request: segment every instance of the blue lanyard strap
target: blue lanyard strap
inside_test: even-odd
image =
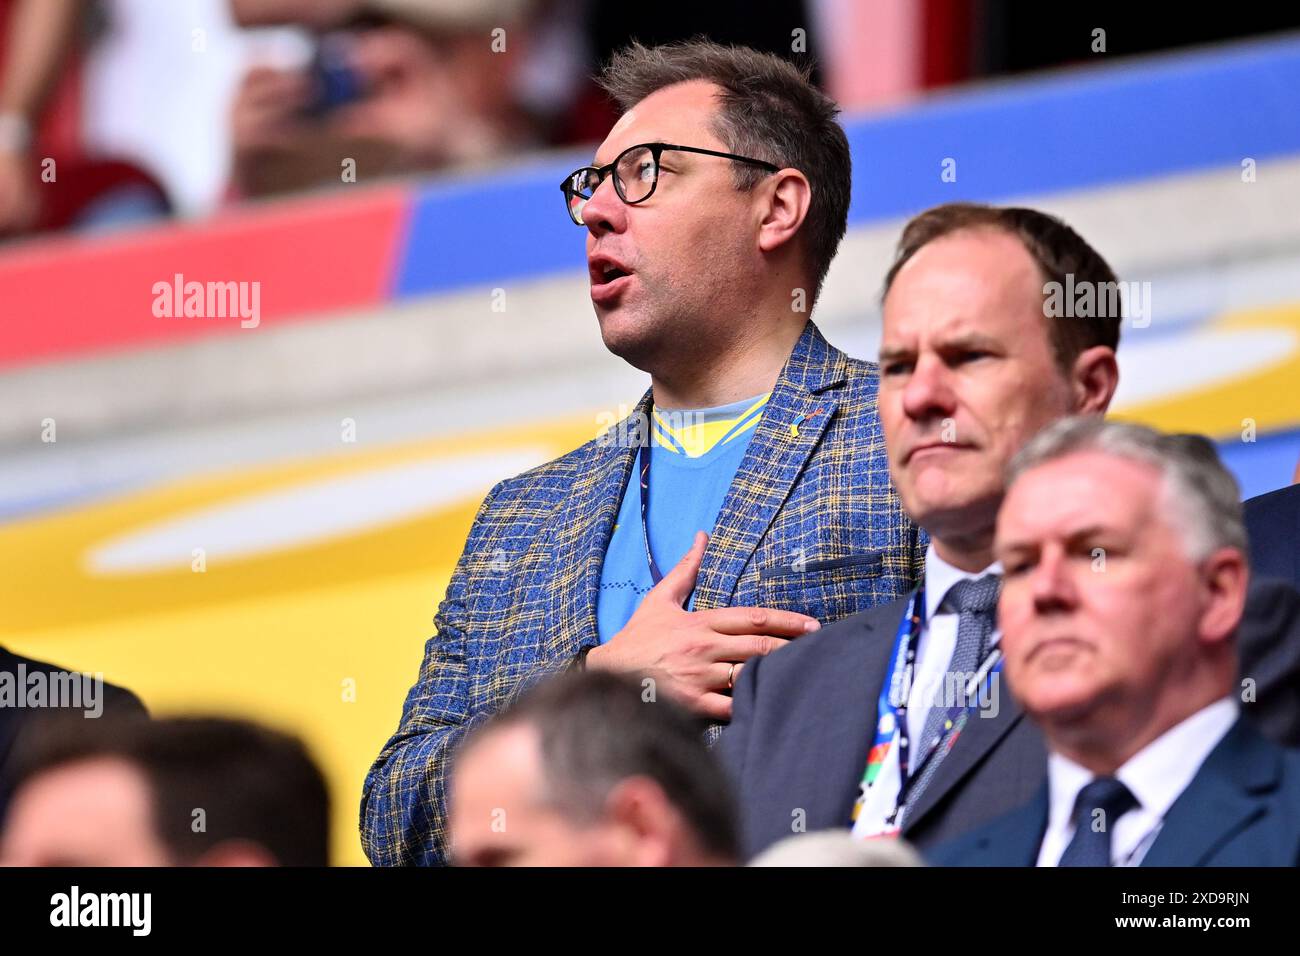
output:
[[[919,779],[921,770],[943,744],[951,746],[966,724],[971,708],[968,703],[958,703],[948,708],[944,723],[948,728],[940,738],[929,742],[920,753],[920,760],[912,767],[912,745],[907,732],[906,719],[917,663],[917,653],[925,622],[924,587],[917,589],[898,627],[891,652],[891,670],[878,695],[876,728],[854,815],[855,820],[869,788],[874,782],[895,739],[898,745],[899,791],[894,810],[887,822],[892,825],[906,804],[911,786]],[[986,656],[966,689],[966,701],[969,702],[974,691],[1002,667],[1002,654],[994,647]]]
[[[945,716],[946,730],[937,739],[930,741],[915,769],[910,772],[903,758],[904,754],[900,747],[900,788],[895,808],[888,821],[892,825],[907,805],[912,787],[920,777],[923,769],[941,747],[951,747],[966,725],[973,707],[970,703],[958,703],[949,707]],[[1002,655],[999,649],[995,648],[989,651],[965,690],[965,700],[969,702],[979,687],[1002,667]],[[907,736],[905,730],[900,728],[901,740]]]
[[[651,439],[641,445],[638,455],[638,463],[640,494],[640,510],[643,538],[649,569],[653,584],[657,585],[661,581],[663,576],[653,556],[650,546],[648,530],[649,495],[650,470],[651,466],[650,447]]]
[[[877,743],[885,745],[880,755],[882,761],[897,732],[899,752],[900,785],[905,784],[908,774],[910,743],[905,724],[911,689],[915,677],[916,659],[925,619],[924,586],[915,592],[908,614],[900,622],[895,640],[892,671],[882,689],[878,702]]]

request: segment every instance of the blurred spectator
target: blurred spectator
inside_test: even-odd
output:
[[[450,805],[451,859],[460,865],[633,866],[733,865],[738,855],[738,835],[727,781],[704,745],[700,724],[676,705],[655,697],[642,683],[603,672],[564,674],[534,688],[510,708],[494,716],[469,738],[455,760]]]
[[[247,73],[232,108],[234,187],[238,194],[256,196],[344,181],[347,160],[355,161],[355,178],[426,170],[487,159],[539,141],[516,97],[516,72],[527,42],[528,0],[337,0],[316,4],[295,0],[231,0],[236,21],[244,25],[295,23],[318,32],[316,52],[310,67],[293,69],[257,66]]]
[[[287,50],[299,56],[308,43],[300,31],[288,27],[241,31],[232,21],[228,0],[82,0],[94,13],[93,41],[86,47],[80,87],[81,130],[88,152],[126,157],[159,180],[176,215],[192,217],[211,213],[223,201],[230,174],[229,108],[248,61],[254,57]]]
[[[788,837],[776,843],[758,855],[748,864],[752,867],[916,867],[925,865],[923,860],[910,844],[898,838],[855,838],[848,829],[838,830],[826,830]]]
[[[48,663],[19,656],[0,646],[0,825],[4,819],[9,796],[14,784],[14,755],[27,745],[27,741],[39,739],[48,722],[74,713],[84,720],[147,718],[147,713],[141,701],[129,690],[96,680],[90,675],[64,670]]]
[[[0,864],[27,866],[276,866],[325,866],[328,860],[328,794],[322,775],[300,741],[244,721],[216,718],[178,718],[154,721],[65,723],[16,757],[19,764],[14,793],[0,844]]]
[[[573,105],[553,133],[554,142],[600,142],[621,114],[591,78],[620,50],[634,40],[652,46],[703,36],[719,44],[745,46],[810,67],[813,82],[824,87],[812,5],[804,0],[711,0],[706,5],[693,0],[665,0],[649,5],[599,2],[595,0],[554,0],[539,23],[564,22],[576,11],[573,23],[567,28],[579,31],[577,51],[583,57],[577,89],[572,93]]]
[[[167,214],[171,205],[156,178],[135,162],[88,148],[82,129],[81,62],[85,48],[93,42],[94,11],[101,9],[85,0],[0,0],[0,235],[61,228],[98,228],[149,220]]]

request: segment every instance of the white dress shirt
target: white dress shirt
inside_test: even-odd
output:
[[[1161,735],[1128,760],[1114,775],[1131,791],[1139,805],[1116,819],[1111,829],[1111,853],[1113,866],[1138,866],[1158,834],[1168,810],[1193,779],[1201,765],[1238,719],[1238,705],[1231,695],[1205,707]],[[1079,792],[1096,777],[1092,772],[1054,751],[1048,758],[1049,818],[1036,865],[1056,866],[1076,831],[1071,818]]]
[[[926,552],[924,577],[925,615],[919,639],[913,683],[909,693],[906,718],[909,741],[920,741],[932,701],[942,699],[946,678],[956,646],[959,614],[942,604],[950,589],[960,581],[1003,572],[996,562],[978,573],[965,572],[944,561],[936,552],[932,541]],[[853,836],[869,837],[892,831],[886,822],[895,809],[900,789],[898,743],[898,730],[854,824]],[[874,710],[881,687],[869,688],[871,706]],[[919,747],[914,744],[908,749],[913,772]],[[1001,632],[995,627],[990,637],[990,647],[996,646]],[[867,739],[863,743],[865,771],[865,754],[873,741]],[[894,633],[883,637],[892,643]]]

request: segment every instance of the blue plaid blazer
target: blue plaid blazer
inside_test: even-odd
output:
[[[596,607],[602,563],[624,488],[634,468],[635,442],[617,440],[650,414],[651,394],[648,390],[631,416],[608,432],[556,460],[495,485],[481,505],[438,612],[418,679],[406,698],[399,726],[366,775],[361,805],[361,843],[375,865],[436,864],[446,861],[445,807],[449,759],[466,730],[506,705],[532,680],[568,666],[582,649],[598,645]],[[779,377],[722,506],[697,578],[695,609],[757,605],[803,612],[827,623],[909,593],[923,568],[925,538],[904,514],[889,479],[884,442],[877,414],[878,369],[831,347],[810,320]]]

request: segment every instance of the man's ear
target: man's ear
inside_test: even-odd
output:
[[[630,838],[632,859],[630,865],[638,866],[661,867],[672,865],[676,856],[675,848],[680,841],[681,820],[659,784],[649,777],[635,776],[620,781],[611,791],[606,801],[606,820]]]
[[[1204,643],[1220,643],[1231,637],[1236,631],[1244,612],[1249,575],[1248,565],[1244,554],[1238,548],[1224,547],[1214,552],[1202,562],[1202,587],[1205,597],[1205,605],[1199,625],[1199,636]]]
[[[761,184],[760,196],[763,201],[760,207],[759,238],[759,248],[765,253],[773,252],[790,241],[799,230],[807,215],[811,200],[811,186],[805,175],[797,170],[787,168],[773,174]]]
[[[1117,389],[1119,378],[1118,364],[1114,350],[1106,346],[1094,346],[1083,351],[1075,360],[1072,371],[1071,382],[1075,403],[1074,414],[1105,414]]]

